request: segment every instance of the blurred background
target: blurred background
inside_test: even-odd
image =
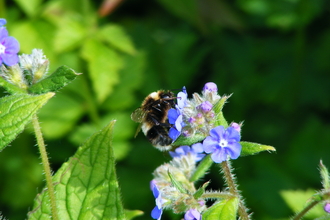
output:
[[[63,64],[82,74],[72,84],[63,89],[42,108],[39,115],[53,170],[57,170],[91,134],[100,129],[112,119],[116,119],[113,143],[117,160],[117,171],[125,208],[142,210],[146,214],[136,219],[151,219],[149,214],[155,204],[149,185],[154,169],[170,159],[167,153],[160,152],[152,147],[142,133],[133,138],[138,125],[130,120],[130,114],[149,93],[161,89],[180,89],[185,85],[189,94],[200,91],[205,83],[211,81],[218,85],[219,94],[233,94],[224,108],[224,115],[228,121],[244,122],[242,140],[272,145],[277,149],[276,153],[263,152],[255,156],[243,157],[232,162],[247,206],[252,210],[254,219],[277,219],[288,217],[292,213],[280,195],[281,190],[317,189],[321,187],[318,168],[319,160],[330,168],[330,22],[330,1],[322,0],[176,0],[103,0],[13,0],[0,0],[0,17],[7,19],[7,29],[21,44],[21,53],[30,54],[33,48],[41,48],[50,61],[50,73]],[[44,185],[39,155],[36,148],[32,129],[28,127],[19,137],[0,153],[0,211],[8,220],[26,219],[26,213],[32,209],[33,199],[42,189]],[[224,185],[217,166],[213,166],[205,181],[212,178],[212,189],[223,189]],[[163,219],[177,219],[181,217],[165,211]]]

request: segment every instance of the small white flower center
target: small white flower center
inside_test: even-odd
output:
[[[5,52],[6,47],[4,45],[0,44],[0,54],[4,54]]]
[[[224,139],[221,139],[219,143],[220,146],[223,147],[227,147],[228,143],[228,141]]]

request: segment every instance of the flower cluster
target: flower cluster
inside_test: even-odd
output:
[[[213,81],[205,84],[201,95],[194,93],[192,99],[188,99],[187,91],[184,86],[182,91],[177,94],[177,104],[174,109],[170,109],[168,113],[169,123],[174,126],[170,128],[169,135],[175,141],[182,133],[182,137],[189,138],[195,135],[200,135],[204,140],[202,144],[200,142],[199,144],[205,153],[210,154],[214,162],[219,163],[228,159],[228,158],[235,159],[239,156],[241,151],[240,138],[240,129],[241,125],[233,122],[227,129],[222,125],[217,125],[217,115],[222,112],[217,112],[214,108],[221,100],[225,100],[229,97],[224,96],[224,97],[219,96],[217,86]]]
[[[173,158],[171,162],[162,165],[153,172],[154,178],[151,182],[150,186],[154,196],[156,205],[154,209],[152,210],[151,215],[153,219],[160,219],[163,211],[163,209],[172,209],[176,213],[185,213],[185,219],[201,219],[201,212],[205,210],[205,201],[202,199],[197,199],[193,196],[196,191],[194,184],[189,180],[196,168],[196,161],[198,161],[205,155],[201,155],[201,147],[197,145],[193,148],[185,146],[179,148],[174,152],[170,152]]]
[[[153,172],[154,178],[151,182],[151,189],[155,198],[156,205],[151,214],[154,219],[160,219],[164,209],[171,209],[176,213],[185,213],[184,220],[200,220],[202,212],[206,211],[205,200],[201,196],[206,189],[202,187],[196,191],[193,181],[197,180],[201,176],[193,176],[197,168],[197,163],[204,159],[207,154],[210,154],[207,160],[217,163],[220,163],[229,159],[237,159],[241,152],[240,136],[241,128],[241,124],[231,123],[229,126],[225,123],[221,124],[220,119],[222,106],[228,97],[220,97],[217,92],[217,87],[215,83],[210,82],[205,84],[201,95],[194,93],[192,99],[188,99],[188,95],[185,86],[177,96],[177,103],[174,108],[169,110],[168,114],[169,122],[172,126],[169,131],[169,136],[175,141],[182,135],[182,140],[194,139],[194,135],[198,135],[202,138],[188,145],[183,145],[168,153],[173,157],[170,162],[160,166]],[[206,187],[208,183],[206,183],[202,186]]]
[[[11,66],[17,63],[18,63],[19,59],[17,54],[19,51],[20,47],[18,42],[14,37],[10,36],[9,35],[7,29],[3,26],[7,23],[5,19],[0,18],[0,65],[3,63],[7,65],[7,66]]]

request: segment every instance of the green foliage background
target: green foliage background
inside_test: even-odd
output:
[[[292,214],[280,195],[280,190],[321,188],[317,166],[320,159],[330,168],[330,73],[330,29],[329,2],[325,0],[240,0],[232,1],[210,0],[165,0],[143,1],[139,0],[123,1],[112,13],[102,17],[98,13],[98,9],[103,8],[101,1],[81,0],[22,0],[8,1],[0,0],[0,17],[6,18],[10,35],[18,39],[21,45],[21,53],[31,53],[32,48],[42,48],[51,63],[51,72],[61,65],[67,65],[82,74],[71,84],[62,90],[43,107],[39,115],[46,141],[52,166],[55,172],[74,153],[79,145],[93,133],[105,125],[112,119],[116,119],[114,138],[115,155],[117,159],[117,171],[125,208],[143,210],[146,214],[138,219],[149,219],[149,213],[154,206],[154,200],[149,188],[152,171],[170,157],[152,147],[141,133],[137,138],[133,138],[137,125],[130,120],[130,114],[150,92],[160,89],[179,89],[184,85],[190,93],[200,91],[207,81],[217,82],[220,94],[233,94],[223,112],[229,121],[244,122],[241,139],[275,146],[277,154],[262,153],[256,156],[239,158],[232,164],[236,168],[237,178],[248,206],[253,212],[254,219],[274,219],[288,216]],[[24,219],[28,211],[32,209],[33,200],[44,184],[39,157],[31,130],[27,129],[7,148],[0,153],[0,210],[9,220]],[[223,188],[223,183],[215,166],[206,178],[212,178],[212,189]],[[180,219],[166,212],[163,218]]]

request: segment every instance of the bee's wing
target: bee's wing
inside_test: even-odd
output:
[[[143,118],[144,119],[146,114],[145,111],[142,110],[142,108],[137,108],[131,115],[131,119],[136,122],[140,123],[143,122]]]
[[[141,122],[142,123],[144,119],[146,114],[145,111],[144,111],[140,108],[136,109],[131,115],[131,119],[136,122],[139,122],[140,123],[137,129],[134,137],[136,137],[139,132],[140,132],[142,126]]]

